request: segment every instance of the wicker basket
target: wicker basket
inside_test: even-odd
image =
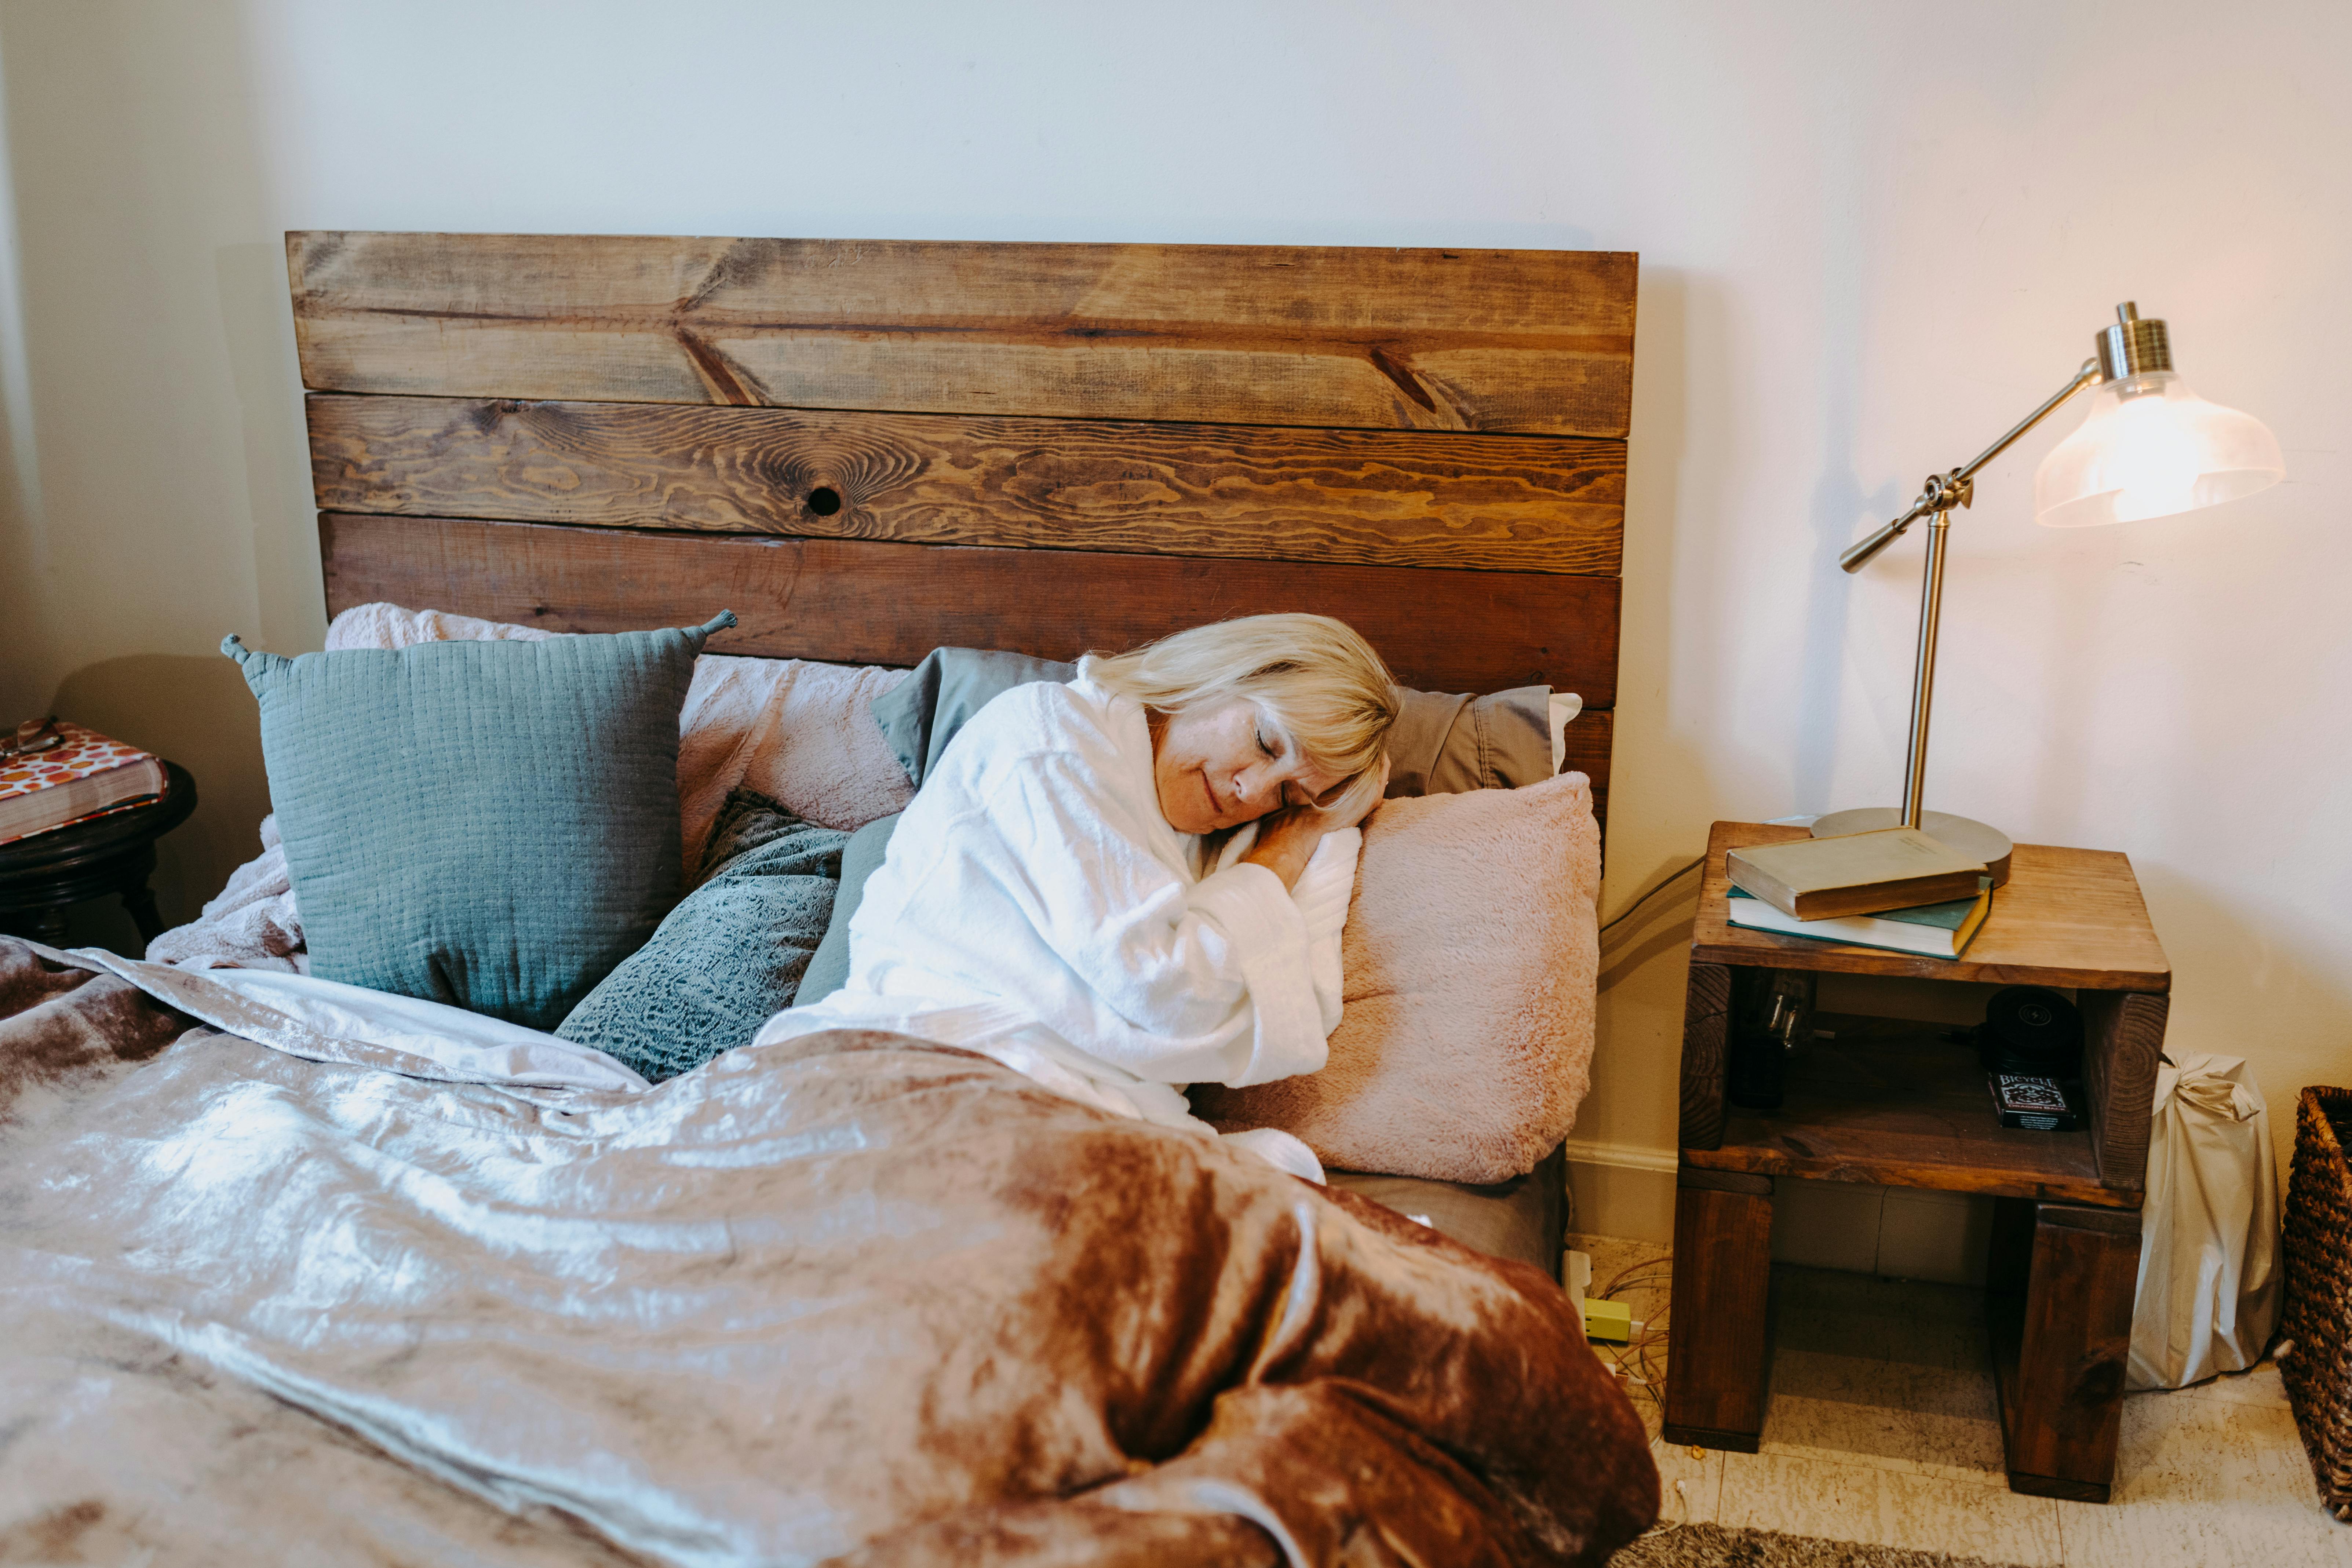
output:
[[[2280,1331],[2292,1346],[2283,1351],[2280,1369],[2324,1504],[2341,1520],[2352,1520],[2352,1166],[2347,1166],[2347,1143],[2352,1143],[2352,1089],[2305,1088],[2298,1100],[2296,1142],[2284,1220],[2284,1299]]]

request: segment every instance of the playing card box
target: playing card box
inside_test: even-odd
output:
[[[2080,1118],[2063,1084],[2050,1078],[2001,1074],[1989,1075],[1989,1085],[2000,1124],[2004,1127],[2041,1131],[2074,1131],[2080,1125]]]

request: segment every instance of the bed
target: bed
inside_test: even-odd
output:
[[[841,1038],[668,1085],[661,1140],[622,1131],[640,1111],[586,1088],[551,1099],[306,1060],[212,1027],[115,973],[17,943],[0,953],[11,1310],[19,1324],[1,1518],[47,1555],[152,1549],[159,1561],[320,1555],[458,1561],[1599,1562],[1655,1514],[1656,1483],[1635,1422],[1538,1268],[1558,1267],[1558,1158],[1496,1191],[1341,1175],[1326,1196],[1039,1094],[991,1065],[891,1037]],[[288,237],[330,614],[385,602],[562,633],[698,623],[720,602],[739,616],[713,653],[899,667],[949,645],[1066,659],[1232,614],[1315,609],[1359,626],[1408,685],[1463,692],[1544,684],[1584,699],[1563,743],[1605,813],[1613,706],[1635,260],[1615,254],[305,233]]]

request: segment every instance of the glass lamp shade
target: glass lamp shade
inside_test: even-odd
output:
[[[2090,409],[2082,425],[2045,458],[2035,475],[2035,517],[2044,526],[2077,527],[2155,518],[2232,500],[2264,489],[2284,477],[2282,452],[2272,432],[2252,416],[2196,396],[2175,371],[2147,371],[2100,383],[2090,394]]]

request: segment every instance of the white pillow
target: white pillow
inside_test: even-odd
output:
[[[1549,697],[1549,717],[1551,759],[1555,775],[1560,771],[1565,756],[1565,728],[1581,710],[1581,699],[1578,694],[1555,692]]]

